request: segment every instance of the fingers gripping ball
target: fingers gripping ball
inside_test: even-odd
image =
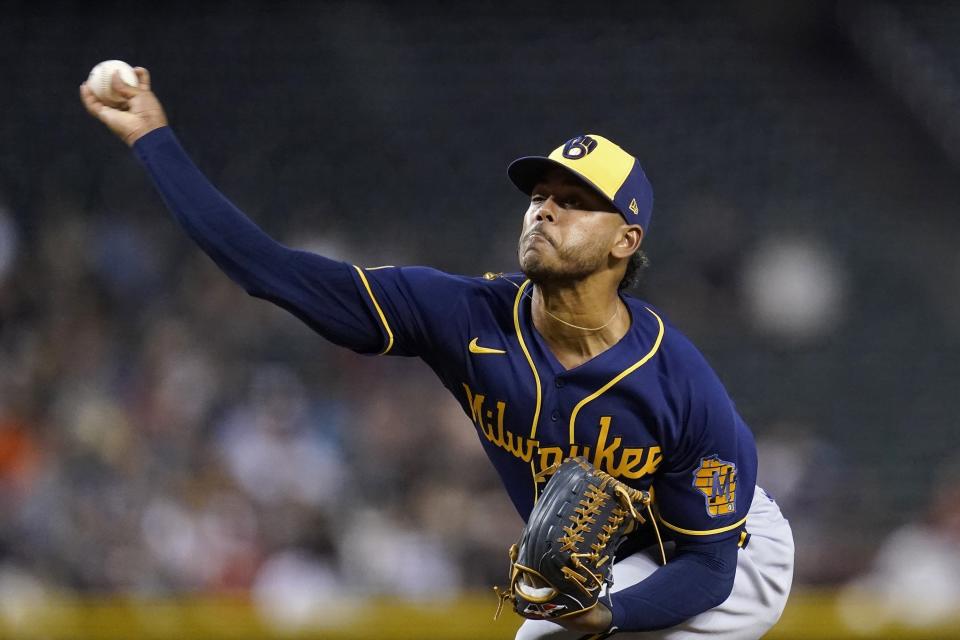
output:
[[[508,600],[519,615],[533,619],[556,619],[584,612],[594,607],[612,584],[612,566],[615,553],[623,538],[645,521],[637,510],[646,507],[649,513],[651,498],[650,493],[632,488],[597,469],[582,457],[565,460],[550,479],[530,515],[519,542],[510,549],[509,586],[504,590],[495,587],[502,604]]]
[[[138,86],[138,78],[133,68],[128,64],[120,60],[108,60],[99,63],[92,69],[88,78],[87,84],[96,96],[105,103],[116,104],[123,102],[124,98],[114,91],[111,84],[114,73],[118,73],[121,80],[126,84],[134,87]]]

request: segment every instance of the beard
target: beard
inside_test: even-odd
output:
[[[549,246],[528,251],[529,233],[518,241],[518,255],[521,271],[536,285],[559,284],[581,280],[599,270],[606,262],[608,253],[600,241],[595,241],[573,246],[556,246],[552,240],[546,240]]]

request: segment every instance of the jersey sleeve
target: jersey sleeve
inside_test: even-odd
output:
[[[478,279],[456,276],[425,267],[383,268],[367,269],[284,246],[268,236],[211,184],[187,155],[169,127],[162,127],[143,136],[133,148],[177,222],[226,274],[250,294],[282,306],[332,342],[358,352],[426,357],[445,350],[466,328],[456,321],[454,312]]]
[[[312,253],[289,248],[271,238],[217,190],[194,164],[167,126],[148,133],[135,143],[134,150],[176,221],[198,245],[229,277],[253,296],[271,301],[294,314],[314,330],[332,342],[361,353],[378,352],[382,343],[380,323],[369,308],[364,293],[357,287],[353,265]]]
[[[686,354],[685,375],[673,377],[681,380],[676,391],[680,409],[676,426],[667,437],[668,445],[663,464],[653,484],[659,516],[666,533],[679,540],[710,542],[738,536],[742,532],[754,493],[757,459],[755,444],[751,433],[740,417],[720,381],[699,353],[690,347],[691,352]]]
[[[610,602],[612,613],[612,626],[621,631],[648,631],[671,627],[722,603],[732,591],[736,573],[738,546],[732,541],[716,542],[682,542],[677,545],[676,552],[665,566],[660,567],[644,580],[613,595]]]
[[[378,321],[381,332],[380,353],[386,355],[419,356],[427,359],[462,348],[467,327],[463,326],[462,318],[469,317],[469,313],[456,313],[464,303],[476,279],[446,273],[433,268],[414,266],[410,267],[378,267],[366,269],[354,266],[353,274],[370,312]]]

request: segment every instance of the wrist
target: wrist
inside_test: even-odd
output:
[[[173,136],[173,132],[170,130],[169,125],[161,125],[144,131],[135,137],[131,137],[129,143],[125,137],[124,140],[133,150],[142,149],[146,146],[150,146],[153,142],[159,143]]]
[[[126,134],[123,138],[124,143],[128,145],[131,149],[140,140],[152,132],[161,128],[166,125],[154,125],[154,126],[139,128]]]
[[[602,633],[607,631],[612,625],[612,613],[610,609],[600,601],[593,608],[581,614],[556,620],[557,623],[569,630],[584,633]]]

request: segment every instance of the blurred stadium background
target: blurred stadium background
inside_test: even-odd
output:
[[[496,602],[489,588],[505,578],[505,550],[521,527],[459,408],[419,362],[358,357],[325,344],[290,316],[235,289],[177,229],[131,155],[81,108],[75,90],[95,62],[115,57],[148,67],[180,139],[215,183],[274,237],[361,264],[428,264],[463,274],[513,270],[523,199],[505,178],[505,165],[517,155],[546,152],[577,132],[609,135],[639,156],[654,184],[657,204],[646,249],[653,263],[637,293],[658,305],[705,351],[759,438],[760,483],[776,495],[796,532],[795,596],[771,638],[960,637],[960,265],[960,4],[953,2],[448,2],[4,3],[0,47],[6,84],[0,118],[0,637],[33,638],[510,638],[517,619],[490,621]]]

